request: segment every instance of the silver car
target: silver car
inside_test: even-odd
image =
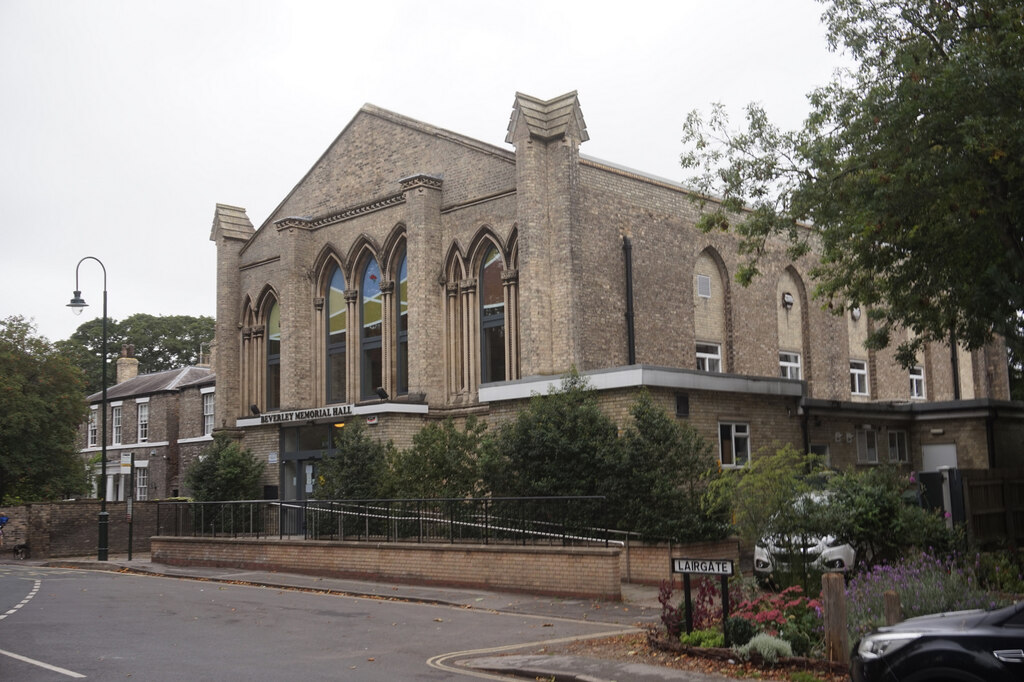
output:
[[[754,547],[754,572],[759,579],[766,580],[773,574],[783,574],[801,570],[802,567],[821,572],[845,572],[855,567],[856,553],[851,545],[830,535],[805,534],[789,536],[776,535],[762,538]],[[798,496],[792,505],[798,509],[808,503],[815,505],[828,504],[829,493],[813,492]]]

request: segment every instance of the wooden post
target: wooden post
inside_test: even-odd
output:
[[[897,592],[891,590],[884,592],[884,617],[886,625],[893,625],[903,620],[901,604],[899,596]]]
[[[847,608],[844,577],[838,573],[825,573],[822,578],[822,596],[826,654],[829,661],[844,663],[849,663],[849,639],[847,627]]]

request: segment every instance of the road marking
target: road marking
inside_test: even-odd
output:
[[[590,639],[595,639],[638,632],[639,628],[626,626],[614,631],[564,637],[525,643],[508,645],[440,654],[425,661],[429,667],[441,670],[484,679],[501,680],[508,680],[510,676],[489,673],[459,666],[448,665],[449,661],[462,658],[475,658],[486,654],[499,653],[530,647]]]
[[[74,678],[84,678],[84,675],[23,656],[4,650],[0,650],[0,655],[6,656],[27,663]],[[32,589],[24,599],[6,612],[0,615],[0,621],[15,613],[29,602],[39,591],[41,587],[41,579],[34,579],[34,584]]]
[[[87,676],[39,661],[10,652],[4,650],[0,650],[0,654],[24,662],[55,672],[74,678],[84,678]]]
[[[0,614],[0,621],[11,615],[28,603],[38,592],[41,586],[41,579],[35,579],[33,588],[25,598],[19,603],[7,611],[6,613]]]

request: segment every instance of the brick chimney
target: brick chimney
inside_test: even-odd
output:
[[[137,376],[138,372],[139,361],[134,356],[134,346],[129,344],[122,345],[121,353],[116,362],[116,383],[119,384],[124,382]]]

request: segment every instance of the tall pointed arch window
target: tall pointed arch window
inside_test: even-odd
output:
[[[396,313],[397,345],[397,392],[401,394],[408,393],[409,389],[408,366],[408,293],[407,255],[403,251],[398,269],[397,298],[395,308]]]
[[[376,389],[382,385],[383,371],[383,348],[381,272],[377,260],[371,257],[365,268],[362,282],[360,314],[361,318],[361,394],[363,398],[373,398],[376,394]]]
[[[505,306],[502,279],[502,261],[499,251],[492,245],[486,251],[480,267],[479,284],[481,345],[481,382],[505,381]]]
[[[275,301],[268,312],[266,328],[267,347],[266,386],[266,410],[274,410],[280,408],[280,396],[281,374],[280,370],[281,352],[281,329],[279,304]]]
[[[344,275],[339,267],[335,267],[330,279],[327,295],[327,337],[326,341],[327,387],[328,403],[344,402],[346,398],[346,376],[347,306],[344,294],[345,286]]]

